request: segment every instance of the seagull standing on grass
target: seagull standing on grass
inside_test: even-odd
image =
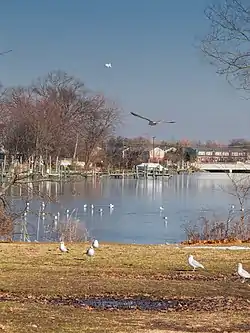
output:
[[[188,260],[189,265],[193,267],[193,271],[195,271],[196,268],[200,268],[204,269],[204,266],[194,259],[192,255],[189,255]]]
[[[69,251],[65,245],[63,241],[61,241],[60,244],[59,248],[61,252],[66,253],[64,252],[69,252]]]
[[[238,271],[237,271],[239,276],[243,278],[242,283],[244,283],[246,279],[250,279],[250,273],[243,269],[242,265],[240,262],[238,265]]]
[[[92,243],[92,247],[95,248],[99,248],[99,243],[97,239],[94,239]]]
[[[91,257],[94,256],[95,252],[93,246],[89,246],[91,247],[87,249],[86,254],[86,255]]]

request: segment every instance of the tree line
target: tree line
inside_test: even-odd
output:
[[[48,159],[52,159],[52,163],[57,158],[70,158],[84,161],[87,169],[93,163],[100,163],[104,166],[125,167],[130,168],[149,159],[149,150],[153,148],[151,139],[140,137],[130,139],[117,136],[117,130],[122,120],[122,110],[114,102],[109,100],[102,95],[94,93],[88,89],[82,81],[62,71],[49,72],[45,77],[39,78],[33,82],[29,86],[1,88],[0,97],[0,142],[9,156],[21,158],[24,163],[31,157],[35,160],[42,156],[44,163],[48,163]],[[183,159],[183,147],[197,147],[201,146],[210,147],[220,146],[220,144],[210,140],[203,144],[199,141],[195,142],[185,140],[172,142],[164,141],[155,142],[155,145],[165,150],[175,146],[176,152],[168,152],[168,159],[175,163]],[[234,140],[238,142],[242,143],[242,140]],[[236,143],[232,141],[232,146]]]
[[[21,156],[24,161],[32,156],[36,159],[41,155],[45,161],[50,157],[80,157],[88,165],[98,146],[102,146],[114,133],[121,120],[121,110],[114,102],[110,101],[101,94],[96,94],[90,91],[85,87],[84,83],[62,71],[49,72],[44,78],[39,78],[33,83],[26,87],[20,87],[2,88],[0,99],[1,131],[1,143],[10,156]]]

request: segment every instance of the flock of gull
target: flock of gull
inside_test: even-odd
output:
[[[238,263],[238,267],[237,272],[239,276],[243,278],[242,283],[244,283],[246,279],[250,279],[250,273],[243,269],[242,263]],[[197,268],[205,269],[205,268],[202,264],[195,260],[193,256],[189,254],[188,260],[188,264],[192,267],[194,272]],[[85,254],[90,257],[93,257],[95,253],[95,249],[99,248],[99,243],[97,239],[94,239],[91,245],[87,250]],[[61,241],[59,247],[60,251],[63,253],[68,253],[69,251],[67,247],[65,245],[64,241]],[[113,204],[109,204],[109,208],[111,211],[115,208]],[[161,213],[164,211],[164,207],[160,205],[159,209]],[[86,210],[88,206],[89,205],[85,204],[83,206],[84,211],[87,211]],[[167,224],[167,215],[162,218],[165,220],[165,224]],[[93,212],[94,208],[94,206],[93,204],[89,206]],[[100,208],[98,213],[102,214],[103,210],[104,209]],[[67,210],[67,215],[69,214],[69,210]],[[28,203],[27,206],[29,205]]]
[[[95,253],[95,249],[99,248],[99,243],[97,239],[94,239],[92,242],[91,246],[88,248],[85,254],[90,257],[93,257]],[[60,251],[63,253],[68,253],[69,251],[69,250],[65,245],[64,241],[61,241],[59,247]]]
[[[242,263],[238,263],[238,267],[237,272],[240,277],[243,278],[242,283],[243,283],[247,280],[245,279],[250,279],[250,273],[243,269]],[[200,263],[194,259],[193,255],[189,255],[188,260],[188,264],[193,268],[193,272],[194,271],[199,268],[204,269],[206,268]],[[99,248],[99,243],[97,239],[94,239],[92,242],[91,246],[88,248],[85,254],[90,257],[93,257],[95,253],[95,249]],[[64,242],[62,241],[61,240],[59,247],[59,248],[62,253],[66,253],[69,252],[68,248],[66,247]]]

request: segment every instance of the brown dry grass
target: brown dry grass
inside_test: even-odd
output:
[[[250,287],[246,284],[242,284],[236,276],[236,266],[238,262],[242,262],[245,268],[250,271],[250,251],[234,251],[210,249],[201,249],[167,246],[148,246],[104,244],[97,250],[95,258],[87,258],[84,254],[87,244],[69,244],[70,253],[64,254],[59,253],[57,244],[0,243],[0,289],[2,294],[9,295],[24,296],[24,298],[14,302],[10,300],[0,303],[2,317],[0,322],[3,327],[3,332],[20,332],[23,326],[27,332],[35,332],[42,329],[46,332],[139,332],[176,332],[180,333],[191,332],[249,332],[250,328],[246,326],[250,314],[250,310],[229,312],[222,308],[216,312],[188,310],[180,313],[174,312],[166,312],[162,313],[142,311],[107,311],[88,310],[71,306],[47,304],[36,302],[34,298],[26,299],[30,295],[35,297],[51,298],[55,296],[83,297],[90,296],[111,295],[128,296],[137,295],[155,298],[187,298],[230,297],[242,299],[246,301],[250,300]],[[206,270],[193,273],[187,265],[187,257],[190,252],[205,266]],[[192,325],[190,319],[197,317],[197,323]]]

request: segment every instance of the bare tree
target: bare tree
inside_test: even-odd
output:
[[[0,114],[5,126],[2,137],[5,148],[13,155],[21,154],[26,160],[31,156],[35,160],[41,156],[46,161],[50,155],[55,159],[57,157],[72,157],[83,156],[87,168],[92,161],[96,156],[97,150],[110,135],[113,134],[120,120],[120,109],[102,96],[90,94],[81,81],[61,71],[50,72],[46,77],[37,80],[26,88],[14,88],[6,90],[0,102]]]
[[[235,175],[236,174],[227,173],[227,175],[230,181],[230,183],[229,187],[222,187],[223,190],[230,195],[234,196],[238,202],[239,206],[239,210],[243,212],[245,210],[245,206],[250,195],[250,176],[245,174],[242,175],[244,176],[239,176],[239,174]]]
[[[114,132],[117,126],[120,121],[120,111],[115,104],[108,101],[101,95],[97,95],[92,97],[88,98],[86,106],[83,111],[83,118],[79,128],[80,142],[79,146],[81,147],[84,158],[86,168],[88,168],[90,162],[92,161],[98,150],[107,140]]]
[[[250,87],[250,7],[249,0],[219,0],[208,6],[205,11],[206,18],[209,20],[210,26],[209,32],[201,43],[201,48],[203,52],[212,64],[216,66],[218,74],[226,76],[228,82],[238,88],[248,91]]]
[[[228,173],[227,175],[230,181],[230,185],[226,187],[220,187],[223,191],[232,196],[237,200],[239,209],[233,205],[232,209],[230,210],[230,214],[227,219],[226,225],[228,230],[230,222],[231,223],[233,218],[237,218],[237,215],[240,219],[240,224],[236,227],[239,229],[236,233],[244,237],[245,227],[245,219],[249,212],[246,208],[247,208],[247,202],[250,196],[250,176],[245,174],[241,176]]]

